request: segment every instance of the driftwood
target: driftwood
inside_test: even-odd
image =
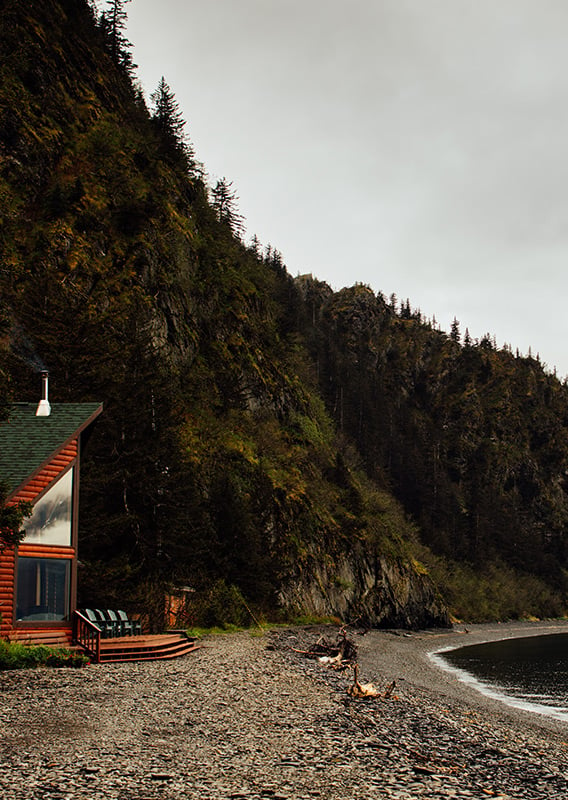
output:
[[[382,693],[373,683],[361,684],[358,679],[358,665],[356,662],[353,666],[353,670],[354,674],[353,683],[348,687],[347,691],[349,695],[356,698],[369,697],[380,697],[384,699],[390,699],[388,698],[398,699],[396,695],[393,695],[393,691],[396,685],[396,681],[392,681]]]
[[[358,648],[352,640],[348,638],[345,625],[339,631],[335,642],[322,636],[306,650],[290,648],[295,652],[303,655],[308,658],[316,659],[321,663],[338,670],[344,670],[351,667],[354,673],[353,682],[347,689],[348,694],[354,698],[377,697],[384,699],[399,699],[393,692],[396,686],[396,680],[391,682],[383,692],[371,683],[361,684],[358,679],[359,669],[357,661]]]
[[[357,647],[352,640],[348,638],[344,627],[339,632],[335,642],[330,640],[323,636],[320,637],[317,642],[310,646],[308,650],[300,650],[292,647],[294,651],[302,654],[309,658],[317,659],[320,663],[328,665],[336,669],[344,669],[353,664],[357,657]]]
[[[353,666],[354,677],[353,677],[353,684],[348,687],[347,692],[353,697],[374,697],[380,694],[379,690],[371,683],[361,684],[358,679],[358,663]]]

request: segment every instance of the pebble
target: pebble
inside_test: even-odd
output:
[[[353,699],[346,694],[349,677],[296,654],[314,641],[314,630],[279,630],[261,637],[242,633],[207,639],[201,649],[178,660],[90,666],[81,670],[25,670],[0,673],[0,796],[5,800],[176,800],[343,800],[358,799],[424,800],[564,800],[568,795],[565,746],[553,737],[547,739],[459,705],[442,701],[407,683],[395,699]]]

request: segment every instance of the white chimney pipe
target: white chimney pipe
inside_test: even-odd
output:
[[[39,403],[36,410],[36,416],[43,417],[50,416],[51,411],[51,407],[48,400],[48,379],[49,375],[47,371],[42,371],[42,398]]]

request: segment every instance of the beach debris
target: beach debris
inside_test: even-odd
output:
[[[345,628],[341,628],[338,634],[336,641],[332,641],[321,635],[318,640],[306,650],[301,650],[296,648],[292,648],[293,651],[301,654],[309,658],[317,659],[319,663],[330,667],[337,670],[343,670],[354,664],[357,657],[357,647],[353,641],[348,638]]]
[[[316,660],[323,665],[338,670],[353,669],[353,682],[347,689],[347,693],[353,698],[377,697],[383,699],[390,699],[399,700],[398,696],[393,694],[396,684],[395,679],[383,690],[378,689],[373,683],[362,684],[359,680],[359,667],[357,661],[358,648],[355,644],[347,635],[346,625],[339,630],[335,642],[322,635],[318,640],[307,649],[299,649],[291,646],[292,651]]]
[[[384,691],[380,691],[373,683],[369,683],[361,684],[358,679],[358,674],[359,668],[357,662],[353,666],[354,677],[353,682],[347,689],[347,693],[354,698],[375,697],[379,697],[385,699],[399,699],[393,692],[396,686],[396,681],[393,680]]]
[[[342,660],[341,654],[339,653],[334,656],[320,656],[318,659],[319,663],[326,665],[338,665]]]
[[[348,694],[353,697],[374,697],[379,695],[380,691],[371,683],[361,684],[358,679],[358,665],[356,662],[353,667],[354,676],[353,678],[353,682],[347,689]]]

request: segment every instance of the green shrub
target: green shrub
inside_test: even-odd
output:
[[[218,580],[212,587],[195,595],[192,603],[191,626],[208,629],[218,627],[225,629],[233,626],[245,627],[251,623],[251,615],[247,608],[245,601],[239,589],[233,585],[227,586],[224,580]]]
[[[31,668],[39,666],[60,667],[82,667],[89,663],[89,659],[83,654],[64,648],[54,648],[43,645],[37,646],[27,646],[20,643],[11,643],[0,639],[0,670]]]
[[[566,616],[566,598],[537,577],[516,571],[506,563],[497,560],[478,568],[434,555],[424,548],[421,559],[445,601],[453,617],[460,621],[477,622],[503,621],[536,618],[556,618]]]

